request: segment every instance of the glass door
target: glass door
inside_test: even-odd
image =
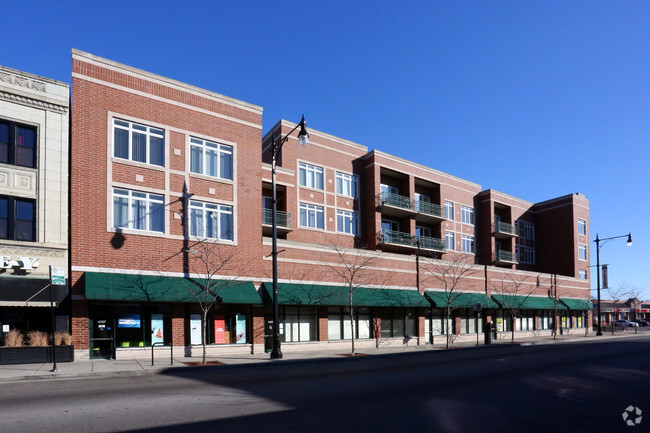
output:
[[[91,320],[90,354],[91,358],[98,359],[115,359],[114,321],[113,315],[96,315]]]

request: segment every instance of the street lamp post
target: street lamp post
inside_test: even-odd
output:
[[[597,292],[598,302],[597,313],[598,315],[597,336],[602,336],[601,327],[601,313],[600,274],[600,269],[599,252],[601,247],[608,241],[614,239],[627,237],[627,245],[631,246],[633,242],[631,237],[631,233],[628,233],[628,235],[623,235],[611,237],[600,239],[598,233],[594,242],[596,243],[597,261]]]
[[[281,359],[283,356],[281,351],[281,347],[279,335],[279,310],[277,284],[277,203],[276,178],[276,159],[284,143],[286,143],[293,132],[300,126],[298,138],[302,146],[307,145],[309,137],[307,132],[305,119],[303,114],[301,121],[283,138],[280,131],[280,141],[276,142],[275,137],[272,138],[271,152],[272,156],[272,264],[273,306],[274,310],[273,329],[273,348],[271,354],[271,359]]]

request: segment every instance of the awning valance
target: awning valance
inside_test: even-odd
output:
[[[502,308],[524,310],[567,310],[566,306],[560,301],[545,297],[512,295],[498,295],[496,294],[491,296]]]
[[[570,310],[578,311],[593,310],[593,305],[588,299],[584,299],[560,298],[560,301],[566,305]]]
[[[284,305],[311,305],[334,306],[349,306],[349,289],[345,286],[285,283],[278,283],[278,303]],[[390,289],[378,289],[363,287],[355,287],[352,300],[354,306],[363,307],[428,307],[429,303],[418,291],[412,290]],[[272,283],[263,283],[263,294],[265,303],[270,304],[273,300],[272,296],[273,288]]]
[[[46,278],[32,278],[24,276],[8,277],[0,277],[0,306],[30,306],[50,307],[50,290],[49,286],[50,280]],[[52,286],[52,293],[55,307],[64,300],[68,293],[67,279],[65,285],[56,285]]]
[[[173,302],[194,303],[198,300],[193,294],[202,295],[207,283],[206,279],[114,273],[85,272],[85,293],[87,299],[98,300],[106,300],[156,302]],[[252,282],[244,281],[210,279],[210,293],[217,296],[217,303],[230,304],[261,304],[261,299]],[[210,296],[207,301],[211,301]]]
[[[491,309],[499,308],[499,305],[486,295],[481,293],[454,292],[453,291],[449,293],[437,291],[426,291],[425,294],[434,304],[437,308],[447,308],[448,305],[452,308],[473,308],[475,304],[480,304],[482,308]]]

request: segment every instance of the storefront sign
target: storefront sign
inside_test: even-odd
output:
[[[214,335],[215,335],[214,339],[215,344],[226,344],[225,331],[225,320],[223,315],[215,315],[214,324]]]
[[[499,318],[501,317],[497,318],[497,331],[499,332],[503,332],[503,318]]]
[[[190,337],[192,345],[197,345],[202,343],[202,339],[201,337],[202,333],[201,326],[201,314],[190,314]]]
[[[241,344],[246,343],[246,316],[241,314],[236,314],[236,343]]]
[[[65,271],[64,267],[50,266],[50,276],[51,284],[54,285],[65,285]]]
[[[5,269],[18,268],[22,270],[34,270],[39,267],[38,258],[29,257],[25,257],[19,256],[17,260],[13,260],[11,256],[0,256],[0,269]]]
[[[152,343],[163,342],[164,340],[164,333],[163,314],[151,314]]]
[[[138,314],[127,314],[125,315],[121,315],[118,319],[118,328],[141,328],[140,315]]]

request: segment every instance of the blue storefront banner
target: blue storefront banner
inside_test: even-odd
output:
[[[141,328],[140,314],[125,314],[118,317],[118,328]]]

